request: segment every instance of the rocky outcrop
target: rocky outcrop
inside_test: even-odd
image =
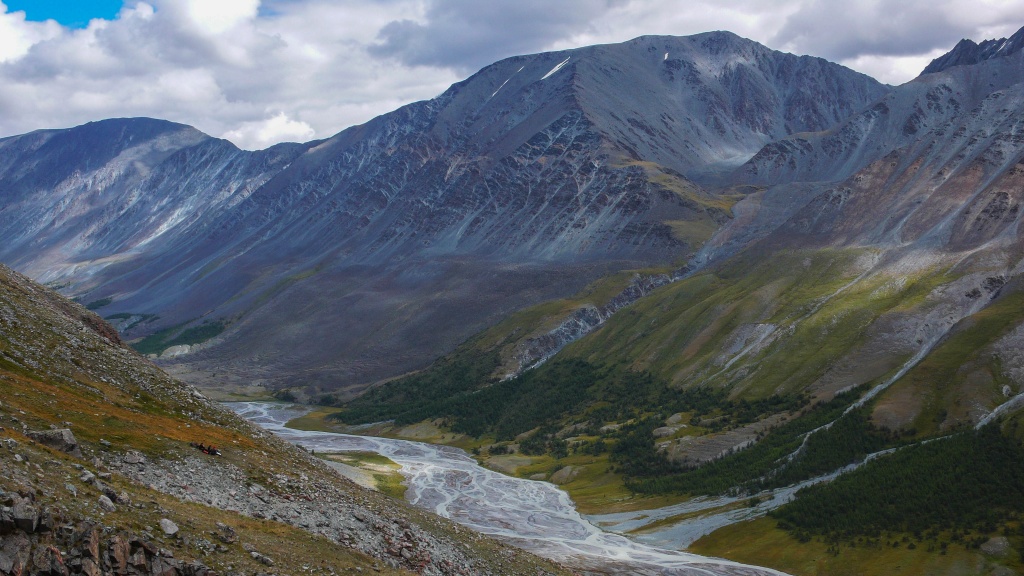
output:
[[[657,288],[683,277],[690,269],[685,267],[671,274],[647,275],[636,275],[625,289],[614,297],[606,304],[600,307],[588,305],[574,311],[554,329],[543,335],[527,339],[516,347],[515,357],[519,367],[516,371],[506,375],[505,379],[514,377],[526,370],[541,364],[570,343],[590,333],[599,327],[616,312],[641,298]]]
[[[199,562],[186,562],[175,559],[172,553],[137,535],[103,526],[93,522],[76,522],[64,517],[59,509],[35,506],[33,492],[23,494],[0,494],[4,507],[0,509],[0,575],[7,576],[37,575],[56,576],[216,576],[216,572]]]

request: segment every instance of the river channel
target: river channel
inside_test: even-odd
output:
[[[411,441],[323,432],[301,431],[285,427],[286,422],[302,414],[302,408],[270,403],[246,402],[226,404],[236,413],[294,444],[320,452],[372,451],[387,457],[400,465],[408,487],[406,498],[415,506],[427,509],[477,531],[513,544],[537,554],[592,573],[615,574],[701,576],[785,576],[781,572],[654,546],[603,530],[577,512],[568,495],[553,484],[511,477],[482,467],[461,449]]]

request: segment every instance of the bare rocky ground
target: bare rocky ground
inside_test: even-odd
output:
[[[0,456],[4,471],[0,492],[0,574],[15,576],[34,574],[138,574],[200,576],[215,574],[279,574],[412,571],[423,574],[554,574],[560,569],[522,552],[352,484],[320,460],[267,435],[266,440],[289,454],[292,473],[273,473],[258,479],[226,458],[186,452],[155,460],[136,451],[88,450],[87,460],[65,455],[5,428],[1,433]],[[241,536],[233,527],[241,517],[265,520],[260,524],[274,532],[273,524],[287,524],[321,537],[313,549],[336,547],[357,553],[355,559],[339,566],[321,562],[318,557],[282,556],[279,543],[260,545],[261,534]],[[180,509],[157,495],[204,508],[199,512]],[[18,424],[17,417],[4,415],[0,420]]]

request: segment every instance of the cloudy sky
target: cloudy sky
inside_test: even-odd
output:
[[[712,30],[729,30],[779,50],[825,57],[895,85],[912,79],[933,58],[950,49],[961,37],[979,40],[1009,36],[1024,25],[1024,0],[419,0],[4,0],[0,0],[0,137],[43,128],[67,127],[107,117],[150,116],[186,123],[252,150],[276,143],[326,137],[406,103],[432,97],[487,64],[508,56],[626,40],[645,34],[685,35]]]

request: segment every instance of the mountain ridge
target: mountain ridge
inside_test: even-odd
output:
[[[65,179],[61,213],[90,213],[91,225],[64,219],[58,236],[43,226],[56,204],[37,190],[38,205],[0,206],[0,217],[12,222],[1,258],[89,303],[105,303],[103,315],[124,317],[129,339],[218,321],[225,331],[199,351],[177,359],[181,375],[212,384],[212,373],[234,372],[242,380],[277,386],[299,373],[316,387],[353,389],[422,366],[478,330],[522,306],[572,293],[605,273],[656,266],[676,266],[729,217],[736,196],[708,192],[687,175],[707,169],[708,162],[729,164],[791,130],[821,129],[888,89],[867,77],[822,60],[784,54],[727,33],[691,37],[644,37],[625,43],[510,58],[489,66],[432,100],[412,104],[321,141],[247,153],[214,139],[196,142],[188,138],[167,144],[176,151],[160,163],[109,167],[78,183]],[[329,345],[325,351],[305,345],[306,340]],[[18,186],[0,173],[0,186]],[[373,303],[368,292],[388,295]],[[331,313],[315,313],[308,301]],[[401,321],[387,319],[401,309]]]
[[[993,39],[985,40],[979,44],[969,39],[963,39],[949,52],[935,59],[923,70],[922,75],[939,72],[955,66],[970,65],[994,58],[1008,56],[1024,48],[1024,28],[1022,28],[1008,38]]]

